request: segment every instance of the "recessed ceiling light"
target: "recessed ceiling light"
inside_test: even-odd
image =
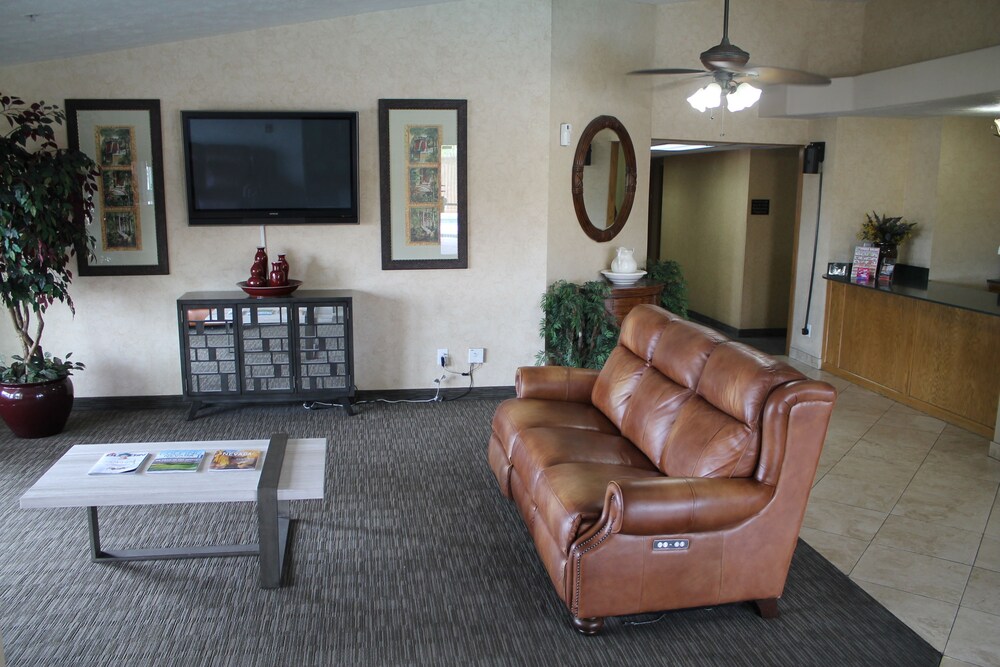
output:
[[[708,148],[712,148],[712,145],[693,144],[671,143],[664,144],[651,146],[651,151],[668,151],[673,152],[688,151]]]

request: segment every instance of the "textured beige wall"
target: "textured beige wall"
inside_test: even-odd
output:
[[[1000,258],[997,253],[1000,242],[1000,198],[997,186],[997,175],[1000,171],[1000,140],[988,134],[988,120],[983,118],[953,118],[945,119],[942,126],[938,189],[938,206],[930,265],[930,275],[933,280],[962,283],[983,289],[985,279],[1000,276]]]
[[[903,208],[895,214],[902,215],[908,221],[917,223],[914,235],[900,247],[898,262],[925,267],[931,267],[931,252],[934,240],[934,231],[937,223],[939,200],[939,170],[943,117],[906,119],[899,121],[908,133],[908,153],[915,158],[907,161]]]
[[[44,342],[54,354],[72,350],[89,368],[74,377],[78,396],[171,395],[181,392],[175,299],[186,291],[231,289],[246,276],[259,235],[258,227],[190,228],[186,221],[179,112],[183,109],[347,109],[360,111],[361,225],[269,226],[269,249],[287,252],[294,276],[313,288],[344,288],[358,291],[355,303],[356,382],[361,389],[433,387],[435,348],[448,347],[455,359],[464,361],[467,347],[487,347],[486,365],[476,374],[476,385],[511,385],[515,366],[531,363],[539,346],[537,297],[545,289],[548,204],[549,157],[547,148],[556,134],[549,115],[551,12],[547,3],[534,0],[467,0],[434,6],[378,13],[0,70],[3,91],[55,103],[67,98],[159,98],[162,106],[166,207],[171,270],[169,276],[77,278],[71,290],[78,310],[74,320],[60,304],[52,309]],[[377,99],[385,97],[468,99],[469,266],[468,270],[382,271],[380,261]],[[0,350],[15,349],[7,325],[0,329]],[[635,123],[640,142],[646,141],[641,114]]]
[[[601,279],[600,270],[609,268],[617,246],[633,248],[640,266],[644,265],[647,235],[650,131],[649,92],[635,88],[625,72],[644,66],[652,56],[654,7],[628,2],[615,3],[604,0],[554,0],[552,8],[551,103],[547,134],[550,154],[548,226],[547,282],[563,279],[575,282]],[[624,229],[611,242],[597,243],[586,236],[577,220],[572,202],[571,179],[573,157],[580,135],[591,120],[601,114],[619,118],[630,135],[637,156],[638,180],[635,202]],[[562,123],[571,123],[573,128],[570,146],[559,147],[558,127]],[[533,297],[536,302],[541,298],[541,290]]]
[[[823,222],[830,234],[832,253],[827,261],[852,261],[854,248],[861,243],[856,237],[867,212],[875,211],[892,215],[905,214],[904,205],[909,163],[911,157],[909,149],[910,121],[880,118],[843,118],[838,121],[836,161],[828,165],[824,197]]]
[[[689,306],[691,310],[736,328],[740,326],[749,183],[750,154],[748,150],[729,151],[665,158],[664,166],[663,223],[661,241],[661,258],[678,261],[689,286]]]
[[[789,149],[753,150],[750,156],[748,199],[769,199],[770,205],[769,215],[749,215],[750,201],[747,202],[746,242],[740,329],[784,329],[787,325],[792,274],[793,244],[798,194],[799,148]]]
[[[864,39],[862,43],[862,72],[870,72],[966,52],[1000,44],[1000,3],[995,0],[940,0],[916,2],[912,0],[868,0],[864,4]]]
[[[866,212],[874,210],[895,215],[908,215],[904,205],[909,179],[909,166],[911,158],[909,138],[913,121],[887,118],[848,118],[814,121],[813,130],[815,141],[826,141],[826,155],[823,167],[823,186],[812,300],[807,321],[806,308],[819,194],[820,175],[803,175],[803,197],[796,274],[796,286],[790,356],[818,366],[821,355],[826,286],[821,277],[828,262],[851,262],[854,248],[861,242],[856,237]],[[799,330],[808,322],[812,325],[812,337],[804,337]]]

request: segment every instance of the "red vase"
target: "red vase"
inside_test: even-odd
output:
[[[72,382],[69,377],[45,382],[29,384],[12,384],[0,383],[0,416],[15,435],[22,438],[37,438],[55,435],[61,432],[65,426],[72,408],[74,394]]]
[[[270,274],[269,283],[269,287],[278,287],[288,285],[284,274],[278,262],[274,262],[272,265],[272,270]]]
[[[283,275],[283,284],[286,285],[288,284],[289,274],[290,267],[285,255],[286,254],[278,254],[278,263],[279,267],[282,271]]]
[[[254,287],[267,287],[266,263],[255,261],[251,268],[251,274],[246,282],[247,286]]]
[[[265,247],[259,246],[256,251],[254,259],[254,263],[261,262],[266,267],[268,262],[268,258]]]
[[[259,246],[256,251],[250,273],[251,275],[246,281],[247,286],[254,287],[265,287],[268,285],[267,270],[268,259],[265,247]]]

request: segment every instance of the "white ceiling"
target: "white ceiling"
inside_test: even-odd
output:
[[[0,66],[28,63],[260,29],[372,12],[453,2],[457,0],[0,0]],[[691,0],[632,0],[650,4],[667,4]]]
[[[0,0],[0,67],[158,44],[366,13],[452,2],[457,0]],[[913,115],[967,113],[973,101],[980,104],[998,101],[995,89],[989,88],[990,99],[961,100],[961,109],[947,107],[944,100],[926,100],[905,110]],[[649,4],[667,4],[691,0],[632,0]],[[882,113],[899,113],[899,108],[885,108]],[[826,0],[831,2],[861,1],[865,0]]]
[[[0,0],[0,66],[64,58],[96,53],[326,19],[342,16],[448,2],[452,0]]]
[[[260,29],[365,13],[451,2],[456,0],[0,0],[0,66],[28,63]],[[666,4],[688,0],[635,0],[650,4]]]

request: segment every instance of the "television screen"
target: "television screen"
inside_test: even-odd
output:
[[[263,224],[358,223],[358,114],[353,112],[200,112],[182,112],[187,182],[189,224]]]

